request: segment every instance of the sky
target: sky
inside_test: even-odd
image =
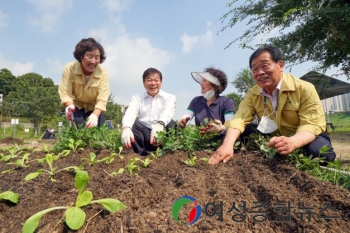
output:
[[[63,68],[67,63],[74,61],[73,52],[76,44],[83,38],[93,37],[104,46],[107,58],[102,64],[110,78],[110,89],[116,103],[127,106],[132,95],[143,92],[142,74],[148,67],[153,67],[161,71],[163,75],[162,90],[175,95],[177,99],[177,105],[174,120],[178,120],[185,112],[191,100],[196,96],[200,95],[200,86],[191,78],[191,72],[201,71],[210,66],[223,70],[228,75],[228,81],[232,82],[237,74],[243,69],[248,67],[248,60],[253,50],[241,49],[238,42],[225,49],[230,42],[241,35],[248,26],[244,23],[240,23],[232,28],[219,32],[229,21],[222,22],[220,18],[231,9],[227,5],[231,0],[10,0],[0,0],[0,69],[6,68],[16,76],[32,72],[38,73],[45,78],[51,78],[55,84],[59,84]],[[311,70],[312,64],[302,64],[287,70],[298,78]],[[254,39],[253,44],[264,43],[268,37],[262,36]],[[223,95],[237,91],[230,82]],[[326,75],[333,74],[331,69]],[[274,31],[270,36],[278,32]],[[347,78],[341,78],[344,82]]]

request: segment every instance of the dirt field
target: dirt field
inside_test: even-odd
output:
[[[153,160],[148,168],[142,168],[132,175],[126,173],[119,175],[110,175],[127,164],[130,158],[140,157],[132,152],[122,153],[124,160],[116,159],[110,164],[100,163],[85,167],[91,177],[87,189],[93,192],[94,199],[115,198],[123,202],[128,208],[112,215],[106,211],[98,203],[83,207],[88,219],[80,230],[76,231],[69,230],[62,221],[63,211],[58,209],[43,216],[36,233],[56,233],[87,232],[92,233],[109,232],[151,232],[155,233],[166,232],[255,232],[303,232],[307,233],[314,232],[347,232],[350,228],[350,191],[338,187],[328,182],[319,181],[305,173],[275,160],[266,159],[254,154],[238,154],[226,164],[212,165],[199,161],[196,166],[190,167],[182,162],[188,158],[186,153],[178,152]],[[8,174],[0,174],[0,191],[10,190],[20,194],[20,203],[15,205],[0,200],[0,233],[20,232],[25,221],[33,214],[44,209],[57,206],[66,206],[74,204],[77,194],[74,184],[74,176],[72,172],[63,171],[55,175],[57,182],[51,182],[47,175],[41,175],[30,181],[24,181],[24,176],[46,166],[33,161],[28,168],[18,168]],[[100,151],[84,150],[55,161],[54,167],[61,168],[78,164],[92,152],[96,153],[98,158],[105,158],[111,152],[104,150]],[[184,196],[189,196],[197,200],[185,205],[178,213],[180,223],[176,222],[172,211],[177,199],[183,200]],[[188,215],[193,220],[194,214],[193,210],[196,205],[203,211],[193,225],[189,225]],[[332,142],[338,153],[347,153],[347,149],[339,148],[337,143],[343,143],[345,147],[347,142]],[[45,153],[40,150],[31,154],[31,159],[44,157]],[[196,152],[198,158],[209,157],[212,152]],[[8,169],[12,166],[0,162],[0,172]],[[41,147],[43,143],[30,141],[31,147]],[[0,149],[0,154],[5,152]],[[290,211],[286,211],[289,205]]]
[[[336,153],[337,153],[337,157],[342,159],[343,160],[350,160],[350,133],[332,133],[331,136],[332,144]]]

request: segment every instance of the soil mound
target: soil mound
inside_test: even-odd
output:
[[[8,144],[10,145],[17,144],[19,145],[23,143],[23,140],[21,139],[16,138],[12,137],[7,137],[5,138],[4,138],[0,140],[0,144]]]
[[[98,163],[86,167],[90,177],[87,189],[93,192],[94,199],[115,198],[124,203],[128,208],[117,213],[109,213],[101,205],[93,204],[83,207],[87,215],[85,224],[79,231],[73,231],[64,226],[62,219],[63,210],[54,211],[44,215],[36,232],[51,232],[60,233],[83,232],[95,233],[106,232],[150,232],[154,233],[167,232],[262,232],[309,232],[347,232],[350,228],[350,192],[327,182],[320,181],[288,165],[253,154],[238,154],[228,162],[213,166],[198,160],[196,166],[190,167],[182,162],[189,158],[186,152],[176,152],[153,160],[148,167],[139,169],[133,174],[124,173],[119,175],[111,175],[128,164],[129,159],[135,157],[146,159],[133,153],[123,154],[123,159],[116,158],[112,163]],[[32,162],[29,167],[16,169],[9,173],[0,174],[0,183],[1,191],[10,190],[20,194],[20,201],[16,206],[0,200],[0,233],[20,232],[25,221],[36,212],[50,207],[71,205],[75,203],[77,191],[74,185],[74,176],[73,172],[61,171],[55,175],[56,182],[52,182],[45,173],[30,181],[23,181],[26,175],[41,168],[46,168],[46,165]],[[54,162],[54,166],[59,169],[69,166],[81,164],[81,158],[87,158],[92,151],[100,158],[108,157],[111,152],[104,150],[99,151],[85,150],[68,155]],[[195,153],[197,158],[208,157],[213,153],[205,151]],[[46,155],[42,152],[34,152],[31,158],[41,158]],[[0,162],[0,172],[12,167]],[[183,206],[179,200],[189,200],[193,200]],[[174,219],[178,216],[178,222]]]

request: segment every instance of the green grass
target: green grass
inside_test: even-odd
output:
[[[350,112],[347,112],[343,113],[338,113],[328,114],[330,115],[326,116],[327,122],[328,122],[332,123],[335,128],[334,132],[350,132]]]

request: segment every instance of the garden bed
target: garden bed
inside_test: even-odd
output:
[[[109,198],[116,198],[125,204],[128,208],[116,213],[109,213],[101,205],[93,204],[83,207],[87,220],[80,230],[74,231],[67,228],[62,220],[64,210],[57,210],[46,214],[41,220],[36,232],[54,233],[87,232],[91,233],[108,232],[247,232],[347,232],[350,227],[350,192],[331,183],[317,180],[306,173],[300,171],[289,165],[254,154],[238,154],[226,164],[210,165],[203,161],[197,161],[196,165],[191,167],[182,162],[188,158],[187,153],[178,151],[152,160],[149,166],[133,172],[114,175],[112,173],[127,165],[130,159],[136,157],[145,159],[130,151],[122,153],[124,159],[116,158],[109,164],[98,163],[84,167],[90,177],[87,189],[93,192],[94,199]],[[20,195],[20,202],[16,205],[0,199],[0,233],[20,232],[25,221],[36,212],[52,207],[74,205],[77,195],[77,190],[74,185],[74,171],[61,171],[55,175],[56,182],[51,181],[45,173],[32,180],[24,181],[25,176],[46,166],[32,161],[27,168],[18,168],[6,174],[0,174],[0,192],[10,190]],[[112,154],[107,150],[85,150],[74,152],[54,162],[54,166],[60,168],[81,164],[81,158],[87,158],[92,151],[101,159]],[[176,200],[184,196],[190,196],[196,199],[202,210],[201,216],[192,225],[188,225],[187,217],[196,203],[189,203],[179,210],[179,223],[175,221],[172,208]],[[31,152],[31,159],[46,157],[44,151]],[[197,158],[208,157],[213,153],[209,151],[194,152]],[[289,205],[291,209],[290,214],[277,212]],[[12,167],[2,162],[0,166],[0,172]],[[0,153],[4,153],[1,148]]]

